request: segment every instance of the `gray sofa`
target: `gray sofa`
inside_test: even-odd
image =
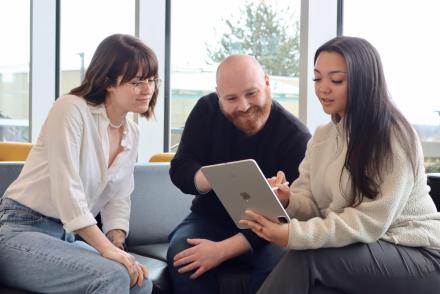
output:
[[[150,272],[150,277],[155,284],[154,293],[172,293],[166,269],[167,236],[182,219],[188,214],[192,198],[190,195],[185,195],[173,185],[169,178],[169,163],[145,163],[135,165],[135,189],[132,195],[132,204],[129,236],[127,240],[128,251],[132,253],[137,259],[148,267]],[[246,287],[249,277],[246,268],[222,266],[219,276],[220,288],[220,293],[232,294],[237,293],[246,293]],[[20,174],[23,162],[0,162],[0,198],[8,186]],[[431,186],[431,195],[440,209],[440,174],[428,174],[428,182]],[[0,285],[0,294],[21,294],[30,292],[13,289]]]
[[[188,214],[192,198],[190,195],[185,195],[172,184],[169,177],[169,164],[165,163],[142,163],[135,166],[135,189],[132,195],[132,203],[130,225],[130,233],[127,240],[128,251],[149,268],[150,277],[153,281],[155,285],[154,293],[171,293],[170,285],[167,274],[166,268],[167,236],[183,218]],[[23,162],[0,162],[0,197],[12,181],[17,177],[21,170]],[[0,293],[4,294],[9,293],[30,293],[24,291],[8,288],[0,285]]]
[[[135,179],[135,188],[131,196],[131,203],[130,232],[126,242],[128,251],[135,256],[138,261],[146,265],[149,270],[149,276],[152,280],[154,285],[153,294],[167,294],[172,293],[167,271],[166,256],[168,245],[168,235],[183,219],[190,211],[192,196],[184,194],[174,186],[169,177],[169,163],[138,163],[135,167],[134,175]],[[248,292],[249,268],[225,264],[220,267],[218,277],[220,294],[239,294]],[[9,185],[19,175],[24,162],[0,162],[0,198]],[[10,288],[0,285],[0,294],[21,294],[30,292]]]

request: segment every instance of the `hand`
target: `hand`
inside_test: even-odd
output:
[[[288,224],[281,224],[273,222],[267,219],[263,216],[255,212],[250,210],[246,210],[245,213],[248,218],[247,220],[240,220],[240,224],[248,226],[254,233],[268,241],[275,244],[286,247],[288,243],[288,237],[289,233],[288,228]]]
[[[193,280],[199,277],[207,271],[217,266],[223,262],[225,257],[224,250],[222,246],[219,242],[215,242],[205,239],[187,239],[187,242],[194,246],[185,250],[184,250],[177,254],[174,258],[174,266],[179,267],[178,272],[183,273],[194,270],[196,271],[190,276]]]
[[[123,230],[119,229],[112,229],[114,230],[110,230],[106,235],[109,240],[117,247],[122,250],[125,250],[125,242],[126,234]]]
[[[284,172],[280,171],[278,171],[276,177],[274,177],[267,179],[272,188],[278,188],[275,192],[276,195],[280,201],[284,208],[286,208],[289,204],[289,200],[291,192],[288,186],[288,182],[286,180]]]
[[[201,170],[200,169],[196,172],[195,177],[195,183],[197,191],[202,194],[209,192],[212,188],[209,182]]]
[[[101,252],[102,256],[122,264],[126,267],[130,277],[130,287],[132,287],[136,284],[141,287],[144,279],[148,278],[148,272],[147,268],[143,265],[137,262],[133,256],[122,250],[113,246]]]

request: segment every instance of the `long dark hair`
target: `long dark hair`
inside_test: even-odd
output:
[[[122,76],[121,84],[126,83],[136,77],[140,70],[142,79],[154,77],[158,77],[158,61],[154,52],[140,40],[130,35],[118,34],[114,34],[104,39],[97,48],[93,56],[90,64],[85,74],[85,77],[80,86],[71,90],[70,94],[81,96],[93,105],[98,105],[105,102],[108,87],[117,85],[117,77]],[[149,107],[147,112],[140,114],[148,118],[154,115],[154,109],[157,101],[158,91],[158,85],[156,82],[156,89],[150,101]]]
[[[346,110],[343,121],[348,148],[344,166],[348,171],[351,179],[351,187],[352,195],[351,206],[357,206],[363,201],[364,197],[375,199],[380,192],[383,174],[393,169],[393,162],[394,152],[392,146],[392,138],[396,136],[411,163],[414,175],[416,175],[416,151],[413,145],[417,138],[410,124],[392,102],[387,88],[380,57],[376,49],[366,40],[359,38],[343,36],[332,39],[324,44],[316,51],[314,59],[315,64],[320,52],[336,52],[345,58],[347,69],[348,89]]]

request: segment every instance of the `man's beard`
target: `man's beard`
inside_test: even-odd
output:
[[[271,108],[271,99],[266,95],[266,101],[263,106],[259,106],[253,105],[245,112],[241,111],[237,111],[231,114],[227,114],[223,112],[227,119],[231,121],[235,126],[248,136],[253,135],[263,128],[268,118]]]

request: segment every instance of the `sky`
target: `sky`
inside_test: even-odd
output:
[[[398,107],[412,123],[432,125],[440,125],[440,115],[434,111],[440,111],[440,91],[438,91],[440,62],[439,56],[440,52],[440,19],[438,15],[440,8],[440,0],[419,0],[415,1],[409,0],[370,0],[366,1],[352,0],[344,0],[344,35],[363,37],[375,46],[381,56],[390,93]]]
[[[248,2],[258,3],[260,0],[247,1],[245,0],[223,0],[219,1],[195,0],[174,0],[172,3],[172,61],[172,65],[176,67],[202,67],[206,66],[206,45],[211,46],[215,46],[219,41],[226,28],[224,21],[226,19],[237,19],[240,15],[240,9]],[[269,0],[268,2],[279,10],[285,10],[289,6],[296,19],[299,19],[300,7],[300,0]]]
[[[437,89],[438,79],[437,69],[440,68],[440,40],[439,36],[440,20],[437,15],[440,10],[440,1],[434,0],[364,0],[345,0],[344,34],[363,37],[370,41],[378,50],[382,58],[390,92],[397,105],[412,123],[421,124],[440,125],[440,116],[433,111],[440,110],[440,93]],[[81,60],[78,53],[85,52],[85,63],[88,63],[97,45],[104,37],[113,33],[134,33],[134,0],[62,0],[61,65],[63,69],[79,68]],[[223,0],[219,1],[197,0],[172,0],[172,28],[171,61],[173,69],[188,67],[195,68],[206,67],[206,44],[213,46],[219,39],[224,30],[224,19],[237,16],[238,8],[244,4],[246,0]],[[0,48],[0,68],[4,72],[21,65],[25,69],[29,62],[29,0],[15,0],[13,1],[0,1],[0,34],[2,41]],[[299,0],[266,0],[278,7],[289,5],[299,14]]]

